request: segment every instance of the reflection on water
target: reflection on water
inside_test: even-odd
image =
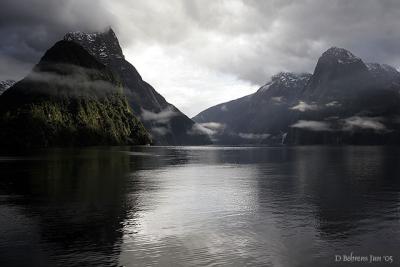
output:
[[[334,262],[334,254],[393,255],[396,263],[400,263],[400,149],[384,147],[307,147],[287,148],[159,147],[114,147],[112,148],[56,149],[20,154],[0,155],[0,266],[203,266],[212,265],[255,266],[345,266]]]

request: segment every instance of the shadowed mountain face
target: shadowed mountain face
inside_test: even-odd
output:
[[[72,42],[60,41],[48,50],[30,74],[7,90],[0,98],[0,142],[2,146],[23,147],[36,147],[82,145],[137,144],[148,144],[150,140],[145,129],[138,119],[134,116],[122,92],[121,82],[115,75],[80,46]]]
[[[103,33],[90,33],[74,32],[66,34],[65,40],[76,42],[82,46],[99,61],[108,67],[121,78],[124,92],[132,109],[136,115],[140,117],[142,121],[153,137],[153,141],[157,144],[166,145],[196,145],[209,144],[210,140],[207,135],[198,130],[194,122],[172,105],[165,100],[152,86],[143,80],[133,65],[126,61],[118,40],[114,32],[111,29]]]
[[[345,49],[339,48],[331,48],[324,52],[319,59],[315,68],[314,73],[311,77],[310,80],[305,89],[304,96],[307,96],[311,100],[317,101],[332,100],[342,96],[345,98],[357,89],[363,88],[369,80],[369,72],[367,67],[361,60]]]
[[[212,125],[220,130],[214,132],[214,138],[220,143],[229,143],[233,144],[252,143],[277,144],[281,143],[294,144],[387,144],[400,143],[400,74],[394,67],[373,63],[365,63],[350,52],[341,48],[332,47],[322,54],[318,61],[313,74],[306,74],[298,75],[291,73],[281,73],[272,77],[271,81],[262,87],[254,94],[212,107],[195,116],[193,120],[200,123],[206,127]]]

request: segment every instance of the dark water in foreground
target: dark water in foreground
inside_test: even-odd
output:
[[[381,266],[400,266],[400,148],[368,147],[237,148],[203,147],[137,148],[119,147],[117,148],[55,149],[27,154],[0,157],[0,266],[246,266],[358,266],[358,264],[335,263],[335,255],[370,256],[392,256],[393,264],[384,263],[388,258],[381,257]],[[378,263],[364,263],[359,266],[379,266]]]

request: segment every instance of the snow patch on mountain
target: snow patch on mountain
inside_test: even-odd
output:
[[[111,28],[105,32],[101,32],[89,33],[78,31],[68,33],[64,36],[64,40],[68,41],[72,41],[77,43],[81,45],[91,54],[96,57],[99,57],[101,62],[107,66],[111,59],[125,59],[123,54],[117,38],[113,30]]]
[[[400,75],[400,73],[392,66],[386,64],[372,63],[366,63],[366,65],[369,71],[373,74],[388,73],[393,74]]]
[[[80,31],[76,31],[74,32],[70,32],[66,34],[64,40],[68,41],[72,41],[76,40],[83,41],[94,42],[97,37],[100,33],[85,33]]]
[[[304,82],[308,80],[311,76],[311,74],[305,73],[279,72],[281,73],[276,74],[271,77],[271,81],[266,84],[259,89],[259,92],[263,92],[267,91],[270,87],[274,85],[288,88],[297,86],[300,82]]]
[[[15,84],[15,81],[13,80],[6,80],[4,81],[0,81],[0,96],[5,91]]]

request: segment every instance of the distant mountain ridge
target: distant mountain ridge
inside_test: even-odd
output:
[[[255,93],[248,96],[212,107],[198,114],[193,120],[205,126],[212,125],[219,128],[214,133],[214,139],[217,143],[228,144],[241,144],[245,143],[270,144],[371,144],[400,143],[399,133],[400,129],[400,73],[394,68],[390,66],[376,63],[365,63],[359,58],[350,52],[342,48],[332,47],[322,54],[317,63],[313,74],[280,73],[272,77],[270,82],[263,86]]]
[[[311,75],[307,73],[296,74],[294,73],[282,72],[273,76],[270,82],[260,88],[256,93],[234,100],[214,106],[198,114],[192,119],[207,128],[207,123],[216,123],[221,127],[215,132],[214,141],[221,144],[235,144],[248,143],[252,144],[277,143],[281,142],[283,132],[282,131],[292,120],[292,111],[290,107],[296,105],[299,97],[308,81]]]
[[[126,61],[118,40],[112,28],[102,33],[94,33],[72,32],[66,34],[64,40],[76,42],[86,49],[92,55],[99,61],[109,68],[120,77],[124,92],[133,111],[142,121],[153,137],[155,144],[168,145],[199,145],[210,144],[211,142],[208,136],[200,131],[196,131],[196,126],[194,122],[180,111],[174,106],[166,101],[151,85],[144,81],[133,65]]]

